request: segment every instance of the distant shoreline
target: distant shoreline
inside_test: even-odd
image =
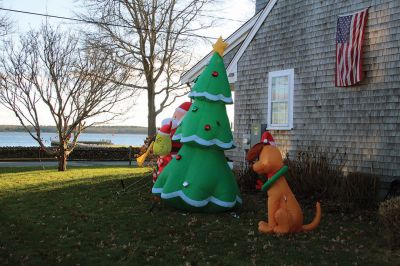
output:
[[[89,133],[122,134],[147,134],[147,127],[131,126],[97,126],[95,127],[91,127],[85,130],[84,133]],[[0,132],[26,132],[25,130],[22,126],[16,125],[0,125]],[[52,133],[56,133],[57,131],[55,126],[42,126],[41,131],[41,132]],[[34,128],[30,127],[31,131]]]

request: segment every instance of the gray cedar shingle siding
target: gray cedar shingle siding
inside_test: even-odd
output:
[[[257,13],[266,6],[269,1],[270,0],[256,0],[255,9],[255,13]]]
[[[244,157],[242,142],[243,134],[249,134],[251,123],[267,123],[267,100],[268,72],[293,68],[295,73],[294,102],[294,129],[289,131],[271,131],[283,152],[288,152],[293,156],[296,150],[304,150],[310,146],[318,146],[333,153],[337,150],[341,153],[347,153],[346,171],[373,172],[389,180],[400,176],[400,1],[378,0],[330,1],[279,0],[238,62],[238,79],[235,85],[235,140],[238,147],[234,153],[235,167],[241,167]],[[338,15],[355,12],[371,5],[365,36],[363,56],[365,78],[358,86],[339,88],[334,86],[336,20]]]

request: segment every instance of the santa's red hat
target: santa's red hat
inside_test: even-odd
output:
[[[171,132],[171,123],[170,123],[163,125],[158,132],[159,135],[163,135],[167,136],[167,135],[169,136]]]
[[[262,134],[261,139],[261,141],[260,142],[265,144],[267,145],[276,146],[276,144],[272,135],[272,134],[267,131],[266,131]]]
[[[192,103],[190,102],[185,102],[183,103],[178,107],[175,109],[175,111],[182,112],[186,113],[190,108]]]

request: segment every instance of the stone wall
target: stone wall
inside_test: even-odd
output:
[[[135,154],[139,153],[139,147],[132,147],[130,151],[128,147],[120,147],[116,148],[112,147],[76,147],[69,157],[69,160],[97,160],[114,161],[112,160],[121,161],[127,161],[129,158],[129,154],[130,152],[133,159]],[[56,160],[57,159],[53,156],[48,155],[42,151],[41,152],[39,147],[0,147],[0,160],[37,160],[41,159],[52,160]]]
[[[249,134],[251,123],[267,123],[267,110],[268,72],[294,68],[295,77],[294,98],[294,130],[271,132],[284,152],[294,153],[312,146],[318,146],[331,153],[337,152],[346,154],[348,160],[345,171],[373,172],[389,180],[400,177],[400,1],[396,0],[315,1],[311,0],[278,0],[268,17],[259,30],[238,63],[238,79],[235,85],[235,140],[238,146],[234,154],[235,166],[240,166],[244,160],[243,134]],[[366,27],[363,56],[365,78],[359,85],[342,88],[334,86],[336,22],[338,15],[351,13],[370,6],[368,23]]]

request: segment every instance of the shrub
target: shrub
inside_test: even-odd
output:
[[[385,201],[380,204],[379,209],[379,215],[385,229],[385,237],[389,243],[392,248],[400,247],[400,233],[399,235],[400,229],[400,197],[398,196]]]
[[[307,150],[297,152],[293,160],[288,154],[286,158],[286,163],[289,167],[289,172],[287,176],[288,182],[296,196],[301,199],[320,200],[339,206],[341,211],[351,211],[357,209],[376,207],[379,187],[379,180],[376,175],[357,172],[352,172],[345,176],[342,171],[346,161],[346,153],[341,153],[337,150],[333,154],[316,147]]]
[[[338,195],[338,200],[343,206],[351,209],[356,208],[367,208],[376,207],[377,203],[377,199],[379,190],[379,179],[376,175],[365,173],[356,172],[352,172],[342,179],[342,183],[340,192]]]
[[[287,179],[293,191],[299,198],[315,199],[320,199],[324,200],[329,199],[334,199],[340,191],[341,185],[341,181],[343,177],[342,173],[342,169],[344,165],[346,154],[340,154],[337,149],[335,154],[330,155],[330,153],[324,151],[317,147],[313,147],[305,151],[301,151],[297,152],[295,157],[293,160],[287,153],[286,162],[289,168]]]
[[[70,155],[68,159],[71,160],[129,160],[129,153],[134,154],[139,152],[139,147],[133,147],[132,148],[126,147],[122,147],[82,146],[77,146],[74,150]],[[42,151],[41,151],[39,147],[0,147],[0,160],[39,160],[37,159],[56,160],[55,156],[49,155]]]
[[[248,166],[242,169],[236,169],[235,168],[234,173],[237,179],[238,184],[242,192],[256,192],[255,185],[258,178],[258,175],[251,169],[252,168]]]

